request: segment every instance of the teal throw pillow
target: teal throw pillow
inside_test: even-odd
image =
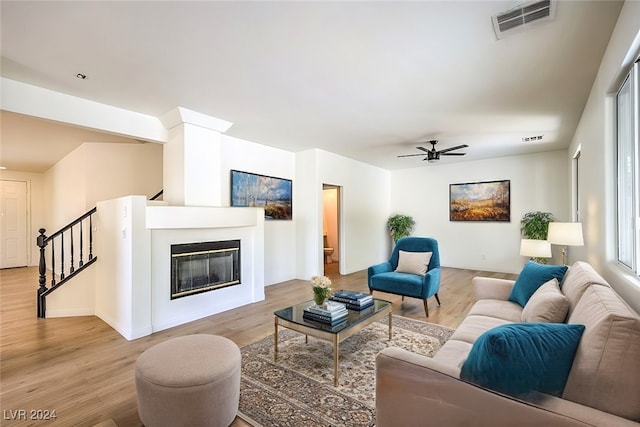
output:
[[[575,353],[585,327],[577,324],[545,323],[514,323],[496,327],[485,332],[476,340],[461,370],[460,378],[490,389],[514,396],[522,396],[532,391],[536,391],[561,397],[572,365]]]
[[[568,268],[567,266],[549,265],[540,264],[532,261],[530,261],[525,264],[514,285],[508,299],[513,302],[517,303],[521,306],[524,307],[530,298],[540,286],[552,279],[556,278],[560,284]]]

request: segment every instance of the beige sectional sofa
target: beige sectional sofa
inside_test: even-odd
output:
[[[621,300],[605,280],[587,263],[577,262],[568,269],[559,286],[568,303],[566,323],[585,325],[561,397],[534,392],[523,397],[515,398],[460,379],[461,369],[477,338],[486,331],[497,326],[523,321],[523,307],[508,300],[515,281],[476,276],[473,280],[476,301],[465,319],[452,336],[432,359],[397,348],[388,348],[381,352],[376,359],[376,417],[378,426],[634,426],[640,426],[640,317]]]

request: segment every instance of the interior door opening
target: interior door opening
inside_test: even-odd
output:
[[[323,263],[325,275],[339,274],[340,270],[341,249],[340,228],[340,211],[341,187],[327,184],[323,184],[323,231],[322,235],[323,249]]]
[[[0,268],[5,268],[22,267],[27,266],[27,194],[27,182],[23,181],[0,180]]]

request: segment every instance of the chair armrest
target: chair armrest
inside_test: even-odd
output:
[[[472,279],[472,284],[476,301],[483,299],[491,299],[507,301],[515,282],[514,280],[503,279],[477,276]]]
[[[599,412],[602,420],[613,421],[602,424],[590,423],[591,417],[584,421],[582,417],[577,418],[575,413],[566,414],[536,406],[530,403],[506,396],[461,380],[452,375],[455,371],[448,367],[444,363],[402,349],[390,347],[380,352],[376,358],[376,422],[379,427],[428,425],[441,426],[523,426],[538,427],[542,425],[564,426],[615,425],[616,421],[621,420],[627,425],[636,425],[630,421],[590,408],[581,406],[588,412]]]
[[[371,265],[368,269],[368,283],[370,287],[370,280],[373,275],[392,271],[392,267],[389,261],[372,266]]]
[[[440,267],[430,269],[424,276],[423,279],[422,299],[426,299],[432,296],[438,292],[440,285],[441,271]]]

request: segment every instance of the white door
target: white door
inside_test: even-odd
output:
[[[16,181],[0,180],[0,268],[21,267],[27,265],[27,183],[23,181]]]

